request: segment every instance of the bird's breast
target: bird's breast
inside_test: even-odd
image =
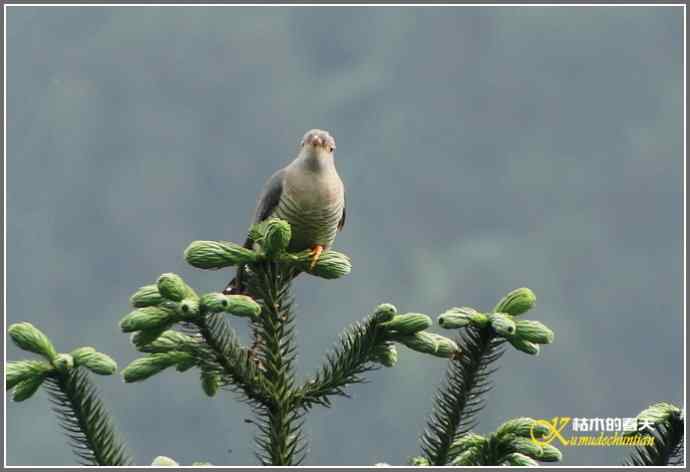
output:
[[[307,249],[316,244],[328,247],[332,245],[335,239],[338,224],[342,215],[344,203],[344,197],[342,183],[336,173],[335,177],[321,178],[286,179],[282,195],[273,216],[287,220],[292,225],[292,239],[290,245],[290,250],[297,251]]]

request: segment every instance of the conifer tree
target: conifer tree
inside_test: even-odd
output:
[[[172,368],[181,373],[196,372],[203,394],[213,397],[227,390],[252,407],[257,459],[264,465],[300,465],[305,458],[307,443],[302,430],[307,414],[315,407],[332,407],[334,397],[348,397],[349,387],[362,382],[379,367],[395,367],[400,346],[448,363],[446,377],[435,396],[430,417],[420,439],[421,455],[408,460],[411,465],[531,465],[562,460],[562,452],[553,445],[533,440],[550,434],[536,419],[521,417],[509,419],[494,432],[482,435],[475,432],[495,365],[507,351],[538,355],[542,346],[554,342],[554,332],[540,322],[523,318],[536,302],[535,294],[526,287],[511,291],[487,312],[467,307],[451,308],[436,318],[441,329],[460,331],[455,340],[431,331],[433,319],[425,314],[400,312],[390,302],[377,305],[368,316],[344,330],[316,373],[302,382],[295,376],[296,345],[294,336],[296,315],[289,286],[296,275],[302,273],[333,280],[348,275],[352,269],[349,257],[336,251],[325,251],[312,269],[309,251],[294,254],[287,251],[292,231],[287,221],[272,219],[254,226],[249,233],[257,250],[222,241],[194,241],[184,251],[186,261],[195,268],[211,270],[243,265],[249,292],[245,295],[227,295],[215,292],[199,294],[178,275],[164,272],[157,280],[140,288],[129,298],[133,309],[119,321],[121,331],[130,335],[132,346],[143,355],[120,371],[125,383],[153,381],[156,374]],[[80,347],[68,353],[58,353],[49,337],[27,321],[9,326],[9,336],[21,348],[42,358],[6,363],[6,389],[13,389],[13,401],[24,402],[41,388],[50,396],[55,414],[81,464],[106,466],[129,465],[133,462],[94,386],[92,375],[112,375],[118,370],[115,360],[91,347]],[[663,465],[677,463],[682,454],[684,417],[678,407],[660,402],[643,411],[638,418],[653,425],[654,446],[637,449],[626,465]],[[241,344],[232,327],[233,323],[249,323],[253,339]],[[173,458],[157,456],[151,465],[178,466]],[[192,465],[211,465],[201,461]]]

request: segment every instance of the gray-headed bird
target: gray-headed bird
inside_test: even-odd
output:
[[[298,155],[290,164],[274,173],[267,181],[259,198],[253,219],[253,225],[272,217],[284,219],[292,226],[292,236],[288,248],[291,253],[311,249],[310,266],[313,268],[323,251],[331,247],[339,230],[344,226],[346,213],[344,185],[337,172],[334,160],[335,140],[326,130],[312,129],[304,135]],[[224,293],[242,293],[246,290],[241,281],[245,267],[239,267],[236,276],[227,286]],[[253,241],[248,238],[244,247],[253,248]]]

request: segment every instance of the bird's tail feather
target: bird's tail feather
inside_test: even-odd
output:
[[[226,295],[243,295],[247,293],[247,289],[246,285],[243,280],[242,274],[244,273],[245,267],[244,265],[238,267],[236,275],[226,286],[222,293]]]
[[[236,275],[226,286],[222,293],[226,295],[247,295],[247,289],[246,285],[243,280],[243,275],[247,266],[241,264],[237,269]],[[254,243],[251,238],[247,237],[244,244],[244,248],[248,249],[252,249]]]
[[[238,267],[236,275],[226,286],[222,293],[226,295],[249,295],[249,290],[246,279],[247,275],[246,271],[247,267],[243,265]],[[302,272],[298,270],[294,270],[288,277],[290,282]]]

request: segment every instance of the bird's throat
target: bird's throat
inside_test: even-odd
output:
[[[312,172],[319,173],[332,170],[335,168],[333,156],[325,152],[317,152],[305,151],[295,160],[295,164],[300,166],[305,170]]]

